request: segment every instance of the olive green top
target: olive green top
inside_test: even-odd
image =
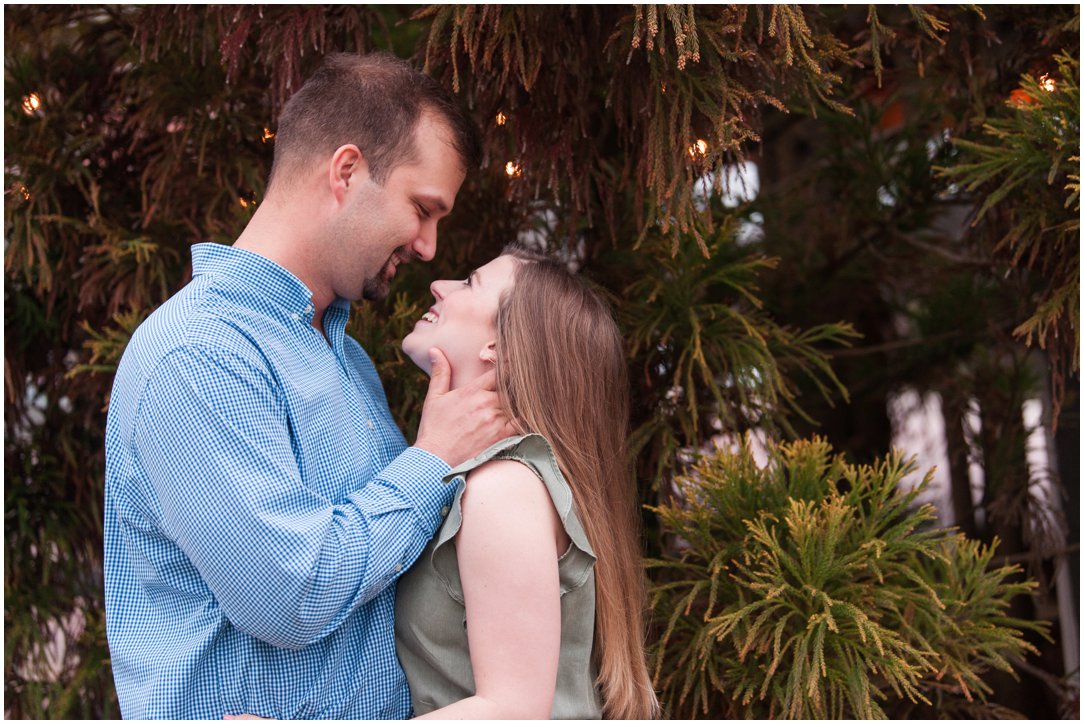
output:
[[[445,521],[414,566],[398,582],[395,629],[398,655],[409,682],[415,715],[425,714],[475,694],[475,687],[468,645],[465,609],[454,540],[462,521],[461,502],[467,473],[490,459],[514,459],[526,464],[543,482],[572,543],[558,561],[561,603],[561,640],[556,690],[551,715],[554,719],[601,719],[601,702],[594,683],[597,673],[592,661],[595,608],[594,553],[576,514],[569,485],[559,469],[550,445],[541,435],[531,434],[506,439],[451,471],[443,480],[459,486]]]

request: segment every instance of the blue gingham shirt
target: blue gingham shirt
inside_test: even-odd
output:
[[[412,564],[439,525],[455,486],[441,482],[449,467],[435,455],[407,446],[391,415],[374,365],[358,343],[344,334],[350,306],[341,299],[330,306],[323,319],[327,340],[312,326],[312,294],[298,278],[263,256],[214,243],[193,246],[193,281],[142,323],[125,351],[114,382],[107,424],[104,530],[107,631],[121,713],[128,718],[220,718],[226,713],[251,713],[274,718],[403,718],[410,714],[410,695],[394,646],[394,581]]]

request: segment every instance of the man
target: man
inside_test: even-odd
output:
[[[398,266],[416,258],[428,262],[436,251],[436,222],[450,211],[467,169],[480,157],[477,130],[435,82],[388,55],[335,55],[290,100],[281,115],[267,196],[233,247],[202,243],[193,247],[193,281],[148,318],[134,334],[117,371],[106,425],[105,578],[107,630],[122,715],[131,718],[217,718],[241,712],[276,718],[404,718],[411,710],[406,681],[394,655],[394,584],[438,527],[455,486],[441,480],[450,469],[511,432],[497,405],[493,377],[448,393],[449,367],[439,350],[416,441],[409,449],[396,428],[372,362],[357,343],[344,335],[350,300],[382,298]]]

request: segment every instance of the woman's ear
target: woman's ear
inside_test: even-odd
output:
[[[482,361],[486,363],[495,364],[496,362],[495,340],[491,340],[482,349],[479,356]]]

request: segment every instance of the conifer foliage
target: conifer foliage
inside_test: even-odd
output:
[[[933,516],[930,507],[914,505],[922,486],[901,493],[900,482],[913,466],[896,454],[866,467],[849,465],[821,439],[767,446],[767,464],[758,464],[749,437],[734,451],[721,450],[702,459],[675,480],[677,501],[655,508],[664,529],[680,541],[670,554],[651,563],[659,581],[654,587],[652,605],[665,629],[659,641],[655,675],[673,717],[705,716],[818,719],[899,717],[930,706],[941,716],[981,715],[989,689],[980,676],[991,667],[1011,671],[1009,660],[1035,649],[1022,638],[1021,630],[1043,628],[1007,615],[1010,600],[1033,586],[1012,581],[1016,566],[990,567],[995,548],[926,525]]]
[[[1055,57],[1056,68],[1038,78],[1026,73],[1020,80],[1020,87],[1012,92],[1000,113],[982,125],[983,140],[957,139],[956,144],[963,152],[955,165],[941,170],[946,176],[965,184],[968,191],[985,190],[973,223],[981,228],[995,252],[1008,258],[1012,266],[1037,271],[1047,283],[1037,296],[1035,313],[1016,327],[1013,333],[1046,350],[1051,359],[1056,407],[1064,399],[1066,378],[1079,370],[1080,322],[1079,303],[1080,275],[1079,212],[1080,119],[1079,60],[1064,52]],[[983,224],[986,216],[1000,211],[1001,223]],[[1015,198],[1011,204],[1004,203],[1011,195]]]

